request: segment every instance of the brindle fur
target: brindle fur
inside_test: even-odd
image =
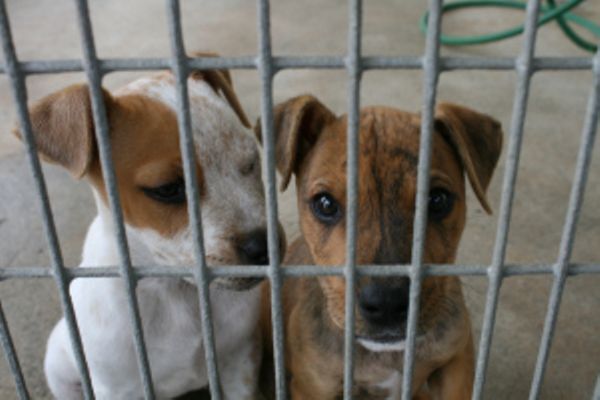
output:
[[[416,186],[420,119],[418,115],[384,107],[372,107],[361,110],[360,131],[357,264],[410,264]],[[282,190],[286,187],[292,174],[296,175],[297,194],[302,234],[288,249],[285,264],[343,265],[345,257],[345,218],[333,226],[325,226],[314,217],[310,208],[310,198],[325,189],[346,209],[346,117],[337,117],[314,97],[301,96],[276,106],[275,113],[277,166],[283,177]],[[286,372],[292,399],[325,400],[341,398],[343,383],[344,304],[345,284],[341,277],[286,279],[282,288],[286,341]],[[441,186],[455,194],[455,205],[450,215],[441,221],[429,221],[426,231],[424,263],[453,263],[464,226],[466,210],[464,177],[465,173],[485,209],[489,210],[485,192],[500,153],[502,133],[499,124],[489,117],[455,105],[443,104],[437,108],[432,154],[431,187]],[[424,278],[417,331],[416,358],[413,382],[413,398],[455,400],[471,398],[474,359],[470,320],[463,298],[460,281],[456,276]],[[395,373],[403,373],[403,351],[373,352],[356,343],[354,397],[358,399],[386,399],[392,396],[390,389],[380,386]],[[263,319],[267,350],[272,349],[268,288],[264,286]],[[355,332],[357,336],[372,337],[377,335],[355,309]],[[381,285],[393,284],[394,278],[359,277],[357,288],[374,281]],[[267,362],[263,371],[265,392],[272,393],[272,362]],[[271,360],[273,355],[269,354],[264,359]],[[403,335],[405,324],[400,327]]]

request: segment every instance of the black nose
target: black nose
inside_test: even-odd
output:
[[[244,235],[239,240],[238,249],[238,254],[240,258],[245,264],[258,265],[269,265],[268,247],[267,234],[265,230],[257,230]]]
[[[394,284],[383,284],[371,283],[361,288],[359,295],[359,309],[361,314],[366,321],[374,325],[382,327],[396,327],[403,323],[406,319],[409,302],[409,290],[410,282],[408,278],[403,278],[401,282],[394,282]]]

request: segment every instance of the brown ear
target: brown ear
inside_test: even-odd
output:
[[[456,151],[473,189],[484,209],[491,214],[491,208],[485,194],[501,152],[503,131],[500,123],[490,116],[456,105],[448,103],[440,103],[436,110],[436,129],[446,138]]]
[[[96,153],[95,147],[94,126],[88,87],[83,84],[71,86],[50,95],[33,104],[29,110],[34,138],[39,152],[44,160],[61,165],[69,170],[77,179],[85,175]],[[107,109],[112,98],[108,92],[104,91],[104,96]],[[22,133],[16,128],[13,133],[22,141]]]
[[[304,157],[316,142],[321,131],[326,124],[335,120],[336,116],[316,98],[310,95],[303,95],[288,100],[277,105],[274,109],[274,128],[277,168],[282,176],[281,191],[285,190],[289,183],[292,173],[296,172],[298,166]],[[260,118],[256,123],[255,130],[258,140],[262,141]]]
[[[221,92],[241,121],[245,127],[252,128],[252,126],[244,111],[234,90],[232,79],[230,73],[227,69],[222,69],[218,70],[199,70],[192,72],[191,77],[195,79],[201,79],[206,81],[216,93]],[[195,57],[218,57],[218,53],[206,52],[196,52],[192,54]]]

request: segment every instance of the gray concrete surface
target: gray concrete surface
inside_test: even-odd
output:
[[[591,72],[544,72],[534,76],[507,256],[508,263],[552,262],[556,257],[591,78]],[[508,278],[503,284],[485,394],[487,399],[522,399],[527,397],[551,282],[551,277]],[[542,391],[541,399],[590,399],[596,378],[600,371],[600,276],[573,277],[568,281],[561,307],[557,330]],[[0,266],[48,265],[48,257],[32,183],[20,144],[9,133],[15,114],[6,77],[0,74]],[[49,399],[41,368],[46,337],[60,313],[55,286],[50,280],[11,280],[0,283],[0,293],[33,399]],[[98,51],[101,57],[164,56],[170,55],[164,4],[160,0],[91,1]],[[272,7],[273,46],[275,54],[343,54],[346,46],[347,8],[345,0],[275,1]],[[19,56],[24,60],[74,58],[81,56],[72,1],[63,0],[7,0]],[[248,55],[257,52],[256,11],[254,1],[210,1],[182,2],[187,50],[215,50],[224,55]],[[370,0],[364,5],[364,54],[421,55],[425,43],[416,26],[426,2],[417,0],[398,1]],[[438,98],[465,104],[493,115],[509,127],[516,76],[515,72],[452,72],[441,75]],[[46,175],[66,263],[71,266],[77,265],[85,230],[94,213],[89,190],[55,167],[47,167]],[[346,84],[344,71],[300,71],[283,71],[275,79],[275,99],[279,101],[301,93],[312,92],[340,114],[346,107]],[[421,73],[412,71],[366,72],[363,81],[361,103],[390,105],[417,111],[421,103]],[[595,151],[572,259],[582,262],[600,262],[600,158]],[[485,263],[490,260],[496,225],[495,216],[486,216],[470,195],[469,220],[459,255],[460,262]],[[484,32],[504,27],[523,20],[520,12],[488,10],[448,16],[443,26],[446,32]],[[537,55],[580,56],[587,55],[570,44],[553,24],[540,29]],[[232,74],[244,107],[253,119],[259,112],[259,83],[256,71],[236,71]],[[514,56],[520,51],[519,38],[496,44],[466,48],[442,48],[443,55]],[[31,100],[64,86],[84,79],[81,73],[29,77],[28,86]],[[475,329],[479,333],[487,286],[484,278],[463,279]],[[294,195],[290,192],[281,195],[281,218],[290,238],[297,234]],[[3,358],[0,362],[0,400],[16,399],[12,380]],[[494,209],[499,207],[504,156],[488,193]],[[105,78],[105,86],[112,89],[140,74],[116,73]],[[587,1],[578,12],[600,22],[600,8],[597,1]]]

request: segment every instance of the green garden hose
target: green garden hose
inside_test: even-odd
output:
[[[584,39],[571,29],[567,21],[574,23],[589,31],[600,40],[600,26],[589,20],[571,13],[569,11],[581,3],[586,0],[570,0],[558,6],[554,0],[547,0],[545,5],[542,5],[541,10],[537,25],[541,26],[553,20],[557,21],[560,27],[567,37],[579,47],[591,52],[596,52],[599,46]],[[524,25],[521,25],[498,32],[473,36],[451,36],[442,34],[440,38],[442,44],[454,46],[472,45],[492,42],[501,40],[521,34],[524,30]],[[526,2],[514,0],[462,0],[442,5],[442,13],[464,8],[483,7],[497,7],[519,9],[526,9]],[[427,29],[428,12],[421,18],[420,25],[421,32],[425,33]]]

